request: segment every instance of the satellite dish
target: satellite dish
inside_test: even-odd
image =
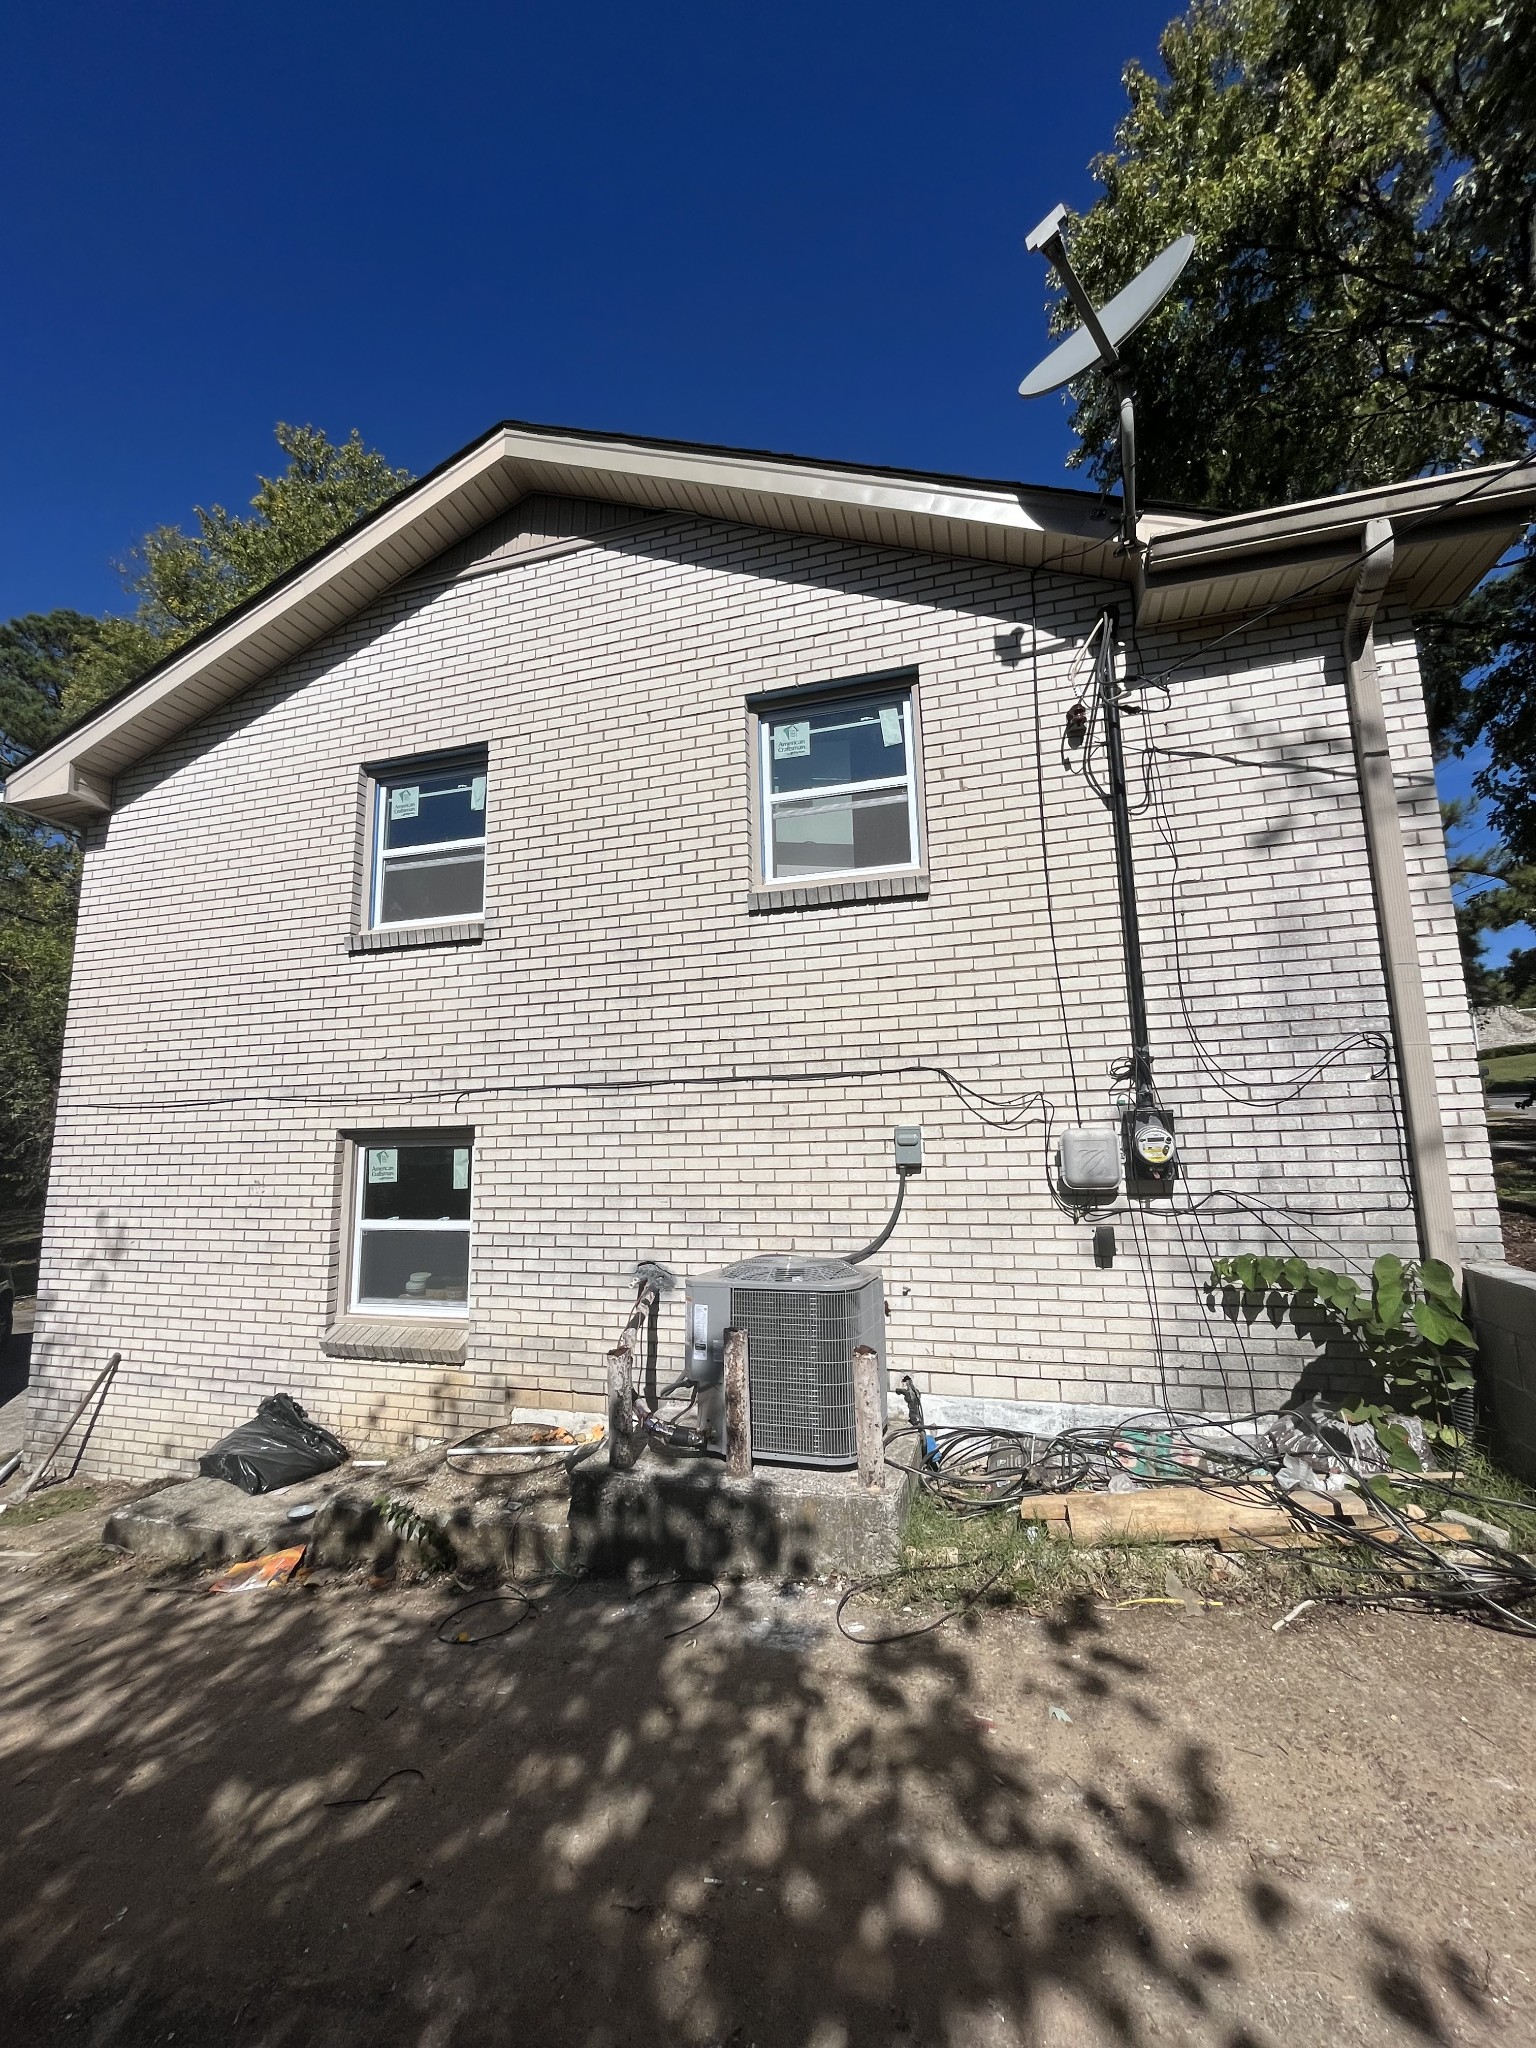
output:
[[[1098,336],[1085,324],[1062,341],[1019,385],[1019,395],[1026,398],[1048,394],[1103,363],[1113,368],[1117,349],[1161,304],[1191,259],[1195,248],[1195,236],[1186,233],[1166,248],[1097,314]],[[1042,245],[1059,271],[1062,267],[1048,241]],[[1106,339],[1111,347],[1107,357],[1101,342]],[[1080,303],[1078,292],[1071,292],[1075,303]],[[1065,277],[1069,290],[1075,279]]]
[[[1120,397],[1120,443],[1122,490],[1121,542],[1126,551],[1137,550],[1135,411],[1129,376],[1119,354],[1120,345],[1154,312],[1170,291],[1194,253],[1195,237],[1187,233],[1166,248],[1102,309],[1097,309],[1070,262],[1064,240],[1066,209],[1058,205],[1026,238],[1026,248],[1043,255],[1058,273],[1083,324],[1022,380],[1018,394],[1026,398],[1047,394],[1097,366],[1115,371]]]

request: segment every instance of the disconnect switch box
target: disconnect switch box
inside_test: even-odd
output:
[[[1057,1155],[1058,1178],[1063,1190],[1103,1200],[1118,1191],[1120,1180],[1120,1144],[1118,1132],[1073,1126],[1062,1132]]]
[[[923,1134],[920,1125],[896,1125],[893,1130],[894,1160],[897,1171],[903,1175],[921,1172],[923,1161]]]

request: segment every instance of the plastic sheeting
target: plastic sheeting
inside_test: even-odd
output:
[[[333,1469],[350,1457],[344,1443],[310,1420],[301,1406],[285,1393],[263,1399],[254,1417],[220,1441],[198,1460],[201,1475],[226,1480],[252,1495],[275,1490]]]

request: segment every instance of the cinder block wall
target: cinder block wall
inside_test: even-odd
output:
[[[1059,745],[1102,590],[1082,581],[681,518],[632,521],[538,502],[120,779],[114,816],[90,838],[39,1304],[31,1439],[46,1439],[112,1348],[125,1364],[88,1456],[91,1469],[132,1476],[182,1468],[267,1392],[284,1388],[361,1448],[491,1423],[517,1407],[601,1411],[603,1354],[622,1323],[638,1258],[686,1273],[765,1249],[838,1250],[867,1240],[889,1207],[889,1126],[921,1121],[929,1163],[884,1254],[892,1365],[942,1396],[1250,1407],[1288,1394],[1313,1354],[1291,1331],[1237,1330],[1201,1299],[1211,1251],[1294,1246],[1332,1264],[1413,1247],[1335,617],[1288,624],[1201,655],[1198,635],[1142,643],[1148,669],[1181,664],[1138,727],[1135,830],[1158,1072],[1178,1122],[1187,1173],[1174,1203],[1118,1211],[1115,1265],[1095,1268],[1089,1227],[1053,1207],[1044,1173],[1050,1123],[1107,1118],[1127,1034],[1108,818]],[[745,697],[756,690],[912,665],[920,672],[930,897],[751,917]],[[348,1127],[471,1124],[477,1134],[473,1322],[462,1368],[329,1358],[320,1343],[336,1309],[339,1132]],[[351,955],[362,761],[473,742],[490,748],[487,920],[481,945]],[[1410,637],[1400,623],[1384,646],[1468,1256],[1498,1256],[1496,1221]],[[681,1295],[666,1306],[663,1356],[681,1357]]]

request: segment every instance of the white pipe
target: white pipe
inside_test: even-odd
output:
[[[1460,1273],[1460,1246],[1412,897],[1410,890],[1395,777],[1374,649],[1374,622],[1393,567],[1395,544],[1390,521],[1372,518],[1365,526],[1363,556],[1345,617],[1344,644],[1348,714],[1356,761],[1381,952],[1387,989],[1421,1255],[1442,1261]]]

